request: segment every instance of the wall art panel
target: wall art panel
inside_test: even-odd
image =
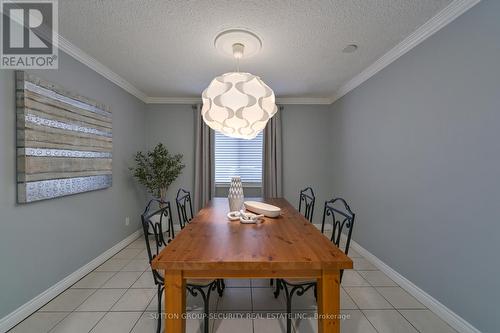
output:
[[[18,203],[26,203],[107,188],[112,185],[112,116],[109,108],[102,104],[68,91],[56,85],[36,77],[23,71],[16,71],[17,149],[17,173]]]

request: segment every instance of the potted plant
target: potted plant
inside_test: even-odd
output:
[[[172,182],[181,174],[183,169],[185,166],[182,162],[183,155],[181,154],[171,155],[163,144],[159,143],[153,150],[146,153],[140,152],[136,153],[135,158],[136,166],[130,169],[139,183],[145,186],[152,195],[165,201],[167,191]]]

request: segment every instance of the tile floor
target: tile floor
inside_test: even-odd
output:
[[[156,291],[148,265],[144,241],[141,237],[36,312],[11,330],[12,333],[43,333],[47,332],[76,333],[96,333],[100,332],[113,333],[151,333],[156,332],[156,320],[154,316],[156,309]],[[354,270],[345,271],[342,283],[341,298],[341,309],[345,318],[342,322],[340,330],[344,333],[398,333],[411,332],[434,333],[451,333],[455,331],[438,317],[426,308],[367,260],[351,249],[350,256],[354,262]],[[212,297],[211,311],[218,316],[210,322],[211,332],[224,333],[258,333],[285,332],[285,322],[277,315],[285,309],[284,297],[274,298],[268,280],[226,280],[226,289],[223,298]],[[301,297],[294,297],[293,308],[295,313],[305,314],[301,319],[294,320],[293,325],[294,332],[303,333],[317,332],[317,320],[309,318],[316,312],[315,300],[311,290]],[[202,304],[199,298],[187,297],[188,311],[194,316],[187,320],[187,331],[191,333],[203,331],[203,321],[195,315],[202,312]],[[246,318],[235,318],[239,314],[244,314]]]

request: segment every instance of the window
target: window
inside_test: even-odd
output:
[[[215,134],[215,185],[222,185],[229,184],[232,176],[240,176],[244,185],[248,185],[261,186],[262,181],[263,135],[261,131],[254,139],[248,140],[229,137],[217,132]]]

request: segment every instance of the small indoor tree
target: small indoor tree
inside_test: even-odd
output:
[[[183,169],[185,166],[182,162],[183,155],[181,154],[171,155],[163,144],[159,143],[153,150],[146,153],[140,152],[136,153],[135,158],[136,166],[130,169],[139,183],[145,186],[152,195],[159,198],[163,201],[165,200],[167,190],[174,180],[181,174]]]

